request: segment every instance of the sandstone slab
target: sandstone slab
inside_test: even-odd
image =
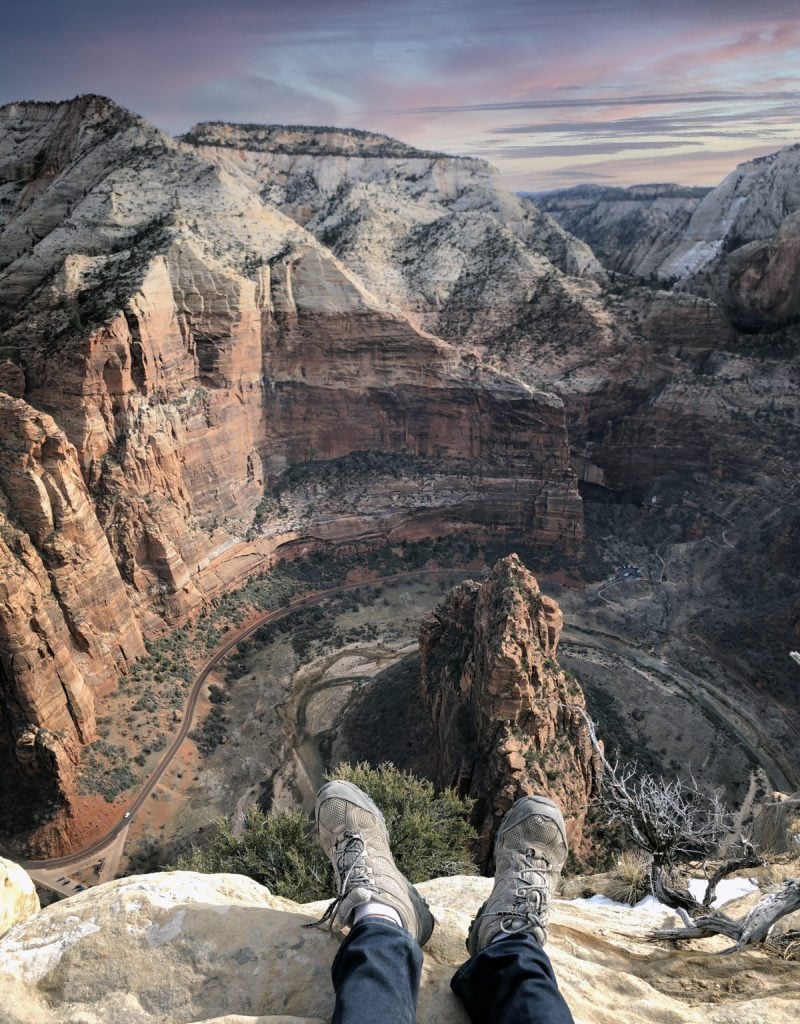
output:
[[[250,879],[232,875],[208,876],[177,872],[133,877],[101,885],[48,908],[16,926],[0,942],[0,1002],[3,1024],[202,1024],[319,1024],[330,1019],[334,1001],[328,972],[340,940],[336,934],[303,928],[325,904],[300,906],[274,896]],[[549,951],[577,1024],[639,1024],[644,1020],[670,1024],[788,1024],[796,1019],[796,966],[753,952],[720,958],[697,948],[678,951],[646,942],[646,934],[657,922],[651,914],[556,902]],[[467,926],[491,887],[489,879],[456,877],[431,881],[421,887],[437,919],[437,929],[426,953],[418,1018],[428,1024],[465,1024],[466,1016],[448,986],[454,967],[462,961]]]
[[[11,928],[40,910],[39,899],[30,876],[18,864],[0,857],[0,937]]]

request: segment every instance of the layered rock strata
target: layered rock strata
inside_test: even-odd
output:
[[[8,642],[3,660],[3,733],[19,764],[39,760],[43,743],[63,768],[93,733],[94,701],[142,650],[141,628],[148,632],[182,621],[222,579],[235,583],[226,559],[241,556],[246,539],[258,541],[261,561],[287,539],[340,540],[477,528],[523,533],[542,543],[580,552],[583,512],[569,458],[563,407],[558,396],[483,367],[393,309],[310,233],[254,190],[251,183],[102,98],[88,96],[62,104],[16,104],[0,109],[0,381],[7,438],[0,452],[0,475],[9,515],[2,550],[5,585],[0,627]],[[258,518],[256,507],[298,466],[305,485]],[[320,484],[318,468],[335,464],[341,471],[333,493]],[[348,477],[349,458],[366,452],[369,472]]]
[[[519,796],[543,792],[556,800],[564,813],[572,850],[579,852],[583,844],[582,830],[589,802],[599,781],[599,767],[582,713],[586,703],[579,682],[561,670],[556,659],[563,618],[557,603],[542,594],[534,577],[513,554],[497,563],[485,583],[467,582],[457,587],[420,628],[420,696],[428,704],[437,736],[436,775],[439,785],[452,787],[476,800],[473,816],[479,832],[478,858],[486,866],[490,860],[494,833],[502,816]]]
[[[94,695],[115,687],[118,674],[144,652],[142,636],[107,539],[98,520],[73,447],[51,417],[37,411],[23,401],[0,394],[0,600],[0,709],[7,736],[14,742],[18,764],[30,769],[55,770],[59,776],[68,776],[81,745],[95,738]]]
[[[382,302],[402,311],[421,326],[460,345],[480,343],[484,321],[493,320],[500,330],[514,320],[518,306],[537,302],[541,319],[548,305],[564,305],[573,291],[580,293],[579,309],[590,325],[601,315],[595,304],[604,272],[589,247],[562,229],[553,219],[504,189],[495,170],[482,160],[424,152],[372,133],[319,128],[289,128],[211,123],[197,125],[183,140],[309,230],[355,273]]]

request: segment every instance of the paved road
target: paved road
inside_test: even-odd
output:
[[[30,871],[84,867],[95,861],[98,857],[130,823],[164,775],[192,728],[194,715],[208,676],[230,651],[265,624],[282,619],[301,609],[315,606],[328,599],[343,593],[371,586],[380,586],[394,580],[408,579],[424,576],[479,576],[482,572],[450,569],[412,571],[337,587],[300,598],[281,609],[262,613],[254,621],[230,634],[222,645],[216,650],[197,676],[190,690],[185,704],[182,723],[174,739],[128,809],[127,813],[111,830],[84,849],[65,857],[36,860],[26,860],[0,845],[0,853]]]

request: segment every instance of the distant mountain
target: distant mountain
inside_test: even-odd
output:
[[[768,327],[777,327],[800,315],[800,145],[792,145],[770,155],[741,164],[701,201],[681,235],[657,269],[659,278],[678,280],[686,289],[712,297],[723,305],[740,327],[758,330]]]
[[[657,280],[714,300],[723,307],[737,327],[750,331],[774,330],[800,316],[800,143],[739,165],[718,187],[708,190],[668,185],[635,186],[629,189],[584,185],[552,193],[525,195],[566,229],[589,244],[606,268],[640,277]]]
[[[352,270],[378,299],[415,320],[422,327],[448,339],[487,341],[487,309],[492,310],[503,330],[529,296],[546,293],[559,303],[575,286],[560,275],[592,282],[606,277],[592,250],[540,211],[503,188],[495,171],[485,161],[426,152],[373,133],[311,127],[273,127],[211,123],[197,125],[184,137],[203,157],[232,175],[305,228]],[[584,317],[593,315],[584,302]]]
[[[678,244],[695,210],[710,189],[685,187],[672,184],[653,184],[627,188],[587,185],[545,193],[522,193],[537,207],[551,216],[565,229],[587,243],[607,269],[647,278],[654,274],[674,245]]]

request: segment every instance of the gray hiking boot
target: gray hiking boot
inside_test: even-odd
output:
[[[488,900],[481,908],[471,925],[466,946],[471,956],[483,949],[499,934],[530,933],[542,944],[546,942],[550,902],[568,851],[564,820],[556,804],[545,796],[529,796],[518,799],[504,817],[498,829],[495,844],[496,871],[494,888]]]
[[[387,828],[382,814],[372,800],[355,785],[342,781],[332,781],[322,786],[316,798],[316,821],[321,846],[330,859],[338,881],[338,894],[319,923],[338,917],[341,926],[349,924],[351,914],[357,906],[375,900],[393,908],[400,916],[403,926],[422,946],[431,937],[434,920],[424,900],[398,869],[392,856]]]

